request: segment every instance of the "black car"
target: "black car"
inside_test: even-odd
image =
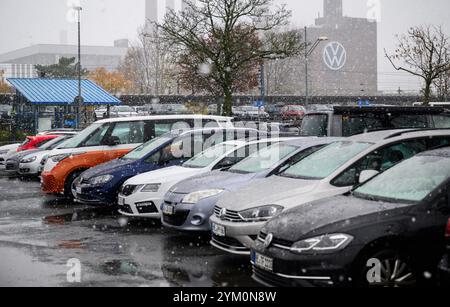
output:
[[[266,285],[281,286],[415,286],[435,282],[436,270],[444,252],[445,241],[444,236],[450,215],[450,147],[423,153],[403,162],[372,179],[345,196],[340,196],[318,201],[286,211],[267,223],[256,240],[252,253],[254,280]]]
[[[445,236],[447,241],[447,247],[446,254],[442,260],[439,266],[439,277],[440,285],[442,286],[446,286],[446,287],[450,286],[450,220],[449,218],[447,225],[446,232]]]

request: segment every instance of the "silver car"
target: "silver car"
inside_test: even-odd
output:
[[[164,200],[165,204],[173,205],[176,209],[170,214],[163,214],[162,218],[162,222],[164,226],[184,231],[201,232],[211,230],[209,219],[213,213],[214,208],[217,202],[220,197],[239,189],[258,179],[265,178],[279,171],[283,168],[295,163],[324,146],[340,139],[332,138],[299,138],[281,142],[264,148],[252,154],[251,156],[225,171],[216,171],[184,180],[173,187],[165,196]]]
[[[253,183],[235,192],[225,195],[218,201],[214,214],[211,218],[213,236],[211,244],[218,248],[234,254],[248,254],[254,240],[266,222],[283,211],[313,201],[347,193],[360,182],[364,182],[377,174],[386,170],[398,163],[423,151],[450,144],[450,130],[415,130],[409,129],[374,132],[355,136],[343,141],[333,143],[314,153],[279,174]]]

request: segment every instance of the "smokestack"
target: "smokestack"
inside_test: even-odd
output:
[[[343,17],[343,1],[341,0],[324,0],[324,17],[327,18],[339,18]]]

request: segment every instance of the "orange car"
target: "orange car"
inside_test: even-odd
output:
[[[71,139],[65,142],[56,149],[52,150],[44,161],[44,166],[41,176],[41,186],[44,193],[51,194],[63,194],[72,198],[71,187],[72,183],[81,173],[90,168],[121,157],[141,144],[161,135],[176,129],[186,129],[210,127],[232,127],[231,118],[216,116],[186,115],[175,115],[173,116],[155,116],[109,119],[98,121],[79,133]]]

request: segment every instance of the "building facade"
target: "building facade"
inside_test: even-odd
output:
[[[0,64],[8,64],[10,68],[6,71],[12,72],[15,77],[14,73],[20,73],[25,68],[29,70],[29,66],[40,65],[48,65],[57,64],[60,58],[64,57],[68,58],[77,57],[77,45],[49,44],[42,44],[40,45],[34,45],[0,55]],[[128,48],[128,40],[116,40],[113,46],[82,46],[81,51],[81,57],[82,66],[89,70],[94,70],[98,68],[105,68],[108,70],[116,70],[127,52]],[[27,76],[19,74],[18,77]]]

